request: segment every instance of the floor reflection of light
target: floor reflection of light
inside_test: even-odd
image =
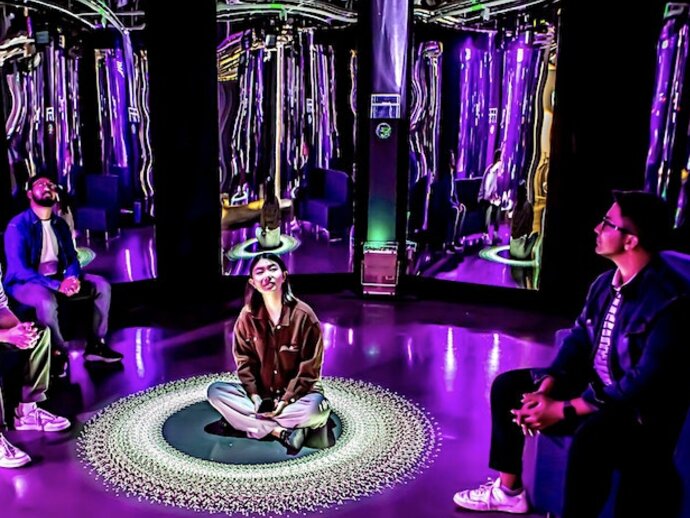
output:
[[[150,266],[153,278],[157,278],[157,264],[155,256],[154,240],[149,238],[148,243],[148,247],[150,262]]]
[[[133,281],[132,267],[131,262],[131,253],[128,247],[124,251],[125,255],[125,259],[126,269],[129,282]]]
[[[136,331],[135,340],[135,358],[137,370],[137,374],[139,378],[143,378],[145,375],[145,369],[142,352],[142,328],[138,328]]]
[[[354,330],[351,328],[349,328],[348,331],[348,345],[353,345],[354,339]]]
[[[379,355],[380,351],[379,345],[375,343],[371,343],[366,349],[366,352],[367,356],[371,357],[375,357]]]
[[[413,360],[412,341],[412,337],[408,337],[406,340],[406,344],[407,360],[408,366],[412,366],[413,364]]]
[[[322,328],[323,326],[323,333],[324,349],[328,350],[334,343],[335,332],[335,328],[332,324],[328,323],[323,323]]]
[[[28,489],[28,483],[26,477],[21,475],[17,475],[12,477],[12,484],[14,489],[15,495],[18,500],[23,500],[27,497]]]
[[[444,361],[444,377],[446,389],[448,392],[452,391],[452,387],[456,372],[457,366],[454,351],[453,328],[449,326],[447,330],[446,351]]]
[[[493,380],[495,376],[498,371],[500,362],[500,334],[494,332],[492,336],[493,339],[491,349],[490,347],[486,365],[487,379]]]

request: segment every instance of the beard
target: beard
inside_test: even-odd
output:
[[[53,207],[57,202],[57,200],[53,198],[34,198],[34,202],[38,205],[44,207]]]

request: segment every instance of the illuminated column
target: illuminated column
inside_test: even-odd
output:
[[[362,130],[359,135],[368,135],[361,147],[360,166],[363,174],[357,179],[359,188],[362,192],[358,200],[366,200],[366,234],[358,236],[363,243],[361,271],[364,294],[395,294],[398,276],[398,258],[405,242],[404,217],[409,156],[407,140],[409,129],[408,97],[412,4],[409,0],[373,0],[361,3],[360,20],[365,39],[360,46],[361,64],[358,83],[361,87],[358,104]]]

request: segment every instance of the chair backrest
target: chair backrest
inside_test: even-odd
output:
[[[343,203],[348,203],[350,196],[350,179],[347,173],[336,170],[329,169],[324,170],[325,176],[325,196],[329,199]]]
[[[479,177],[475,178],[470,178],[460,179],[455,181],[456,194],[458,202],[464,205],[467,209],[471,211],[477,208],[478,204],[478,196],[481,185],[482,178]]]
[[[115,175],[108,175],[92,174],[86,176],[86,192],[87,205],[111,210],[119,209],[119,177]]]
[[[665,251],[660,254],[662,259],[684,282],[687,292],[690,293],[690,255],[685,254],[673,251]]]
[[[320,168],[314,168],[308,173],[307,194],[307,198],[319,198],[326,199],[342,203],[348,203],[350,198],[350,179],[347,173],[339,170]]]

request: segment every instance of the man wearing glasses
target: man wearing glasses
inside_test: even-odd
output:
[[[564,338],[554,361],[548,369],[521,369],[503,373],[494,380],[491,393],[492,433],[489,466],[500,474],[494,481],[476,489],[457,492],[453,501],[460,507],[477,511],[528,512],[529,505],[521,479],[524,436],[540,432],[573,434],[566,470],[563,518],[598,517],[610,493],[614,469],[620,472],[615,516],[677,516],[681,485],[673,465],[673,452],[690,403],[687,372],[690,349],[687,343],[687,321],[690,315],[687,281],[671,264],[672,255],[660,254],[670,230],[670,217],[663,200],[647,192],[614,192],[614,203],[596,228],[596,253],[612,261],[617,268],[603,274],[591,285],[582,313]]]
[[[56,186],[48,177],[36,176],[29,180],[27,194],[30,204],[30,208],[14,217],[9,223],[5,233],[5,252],[7,261],[6,290],[17,301],[35,309],[38,322],[51,330],[53,345],[58,351],[64,349],[64,340],[58,324],[58,303],[61,298],[69,298],[81,293],[92,293],[94,297],[91,333],[83,357],[88,361],[117,362],[122,360],[122,355],[108,347],[104,340],[107,333],[111,293],[110,284],[103,278],[97,275],[82,273],[69,227],[63,218],[55,215],[53,208],[58,200]]]

